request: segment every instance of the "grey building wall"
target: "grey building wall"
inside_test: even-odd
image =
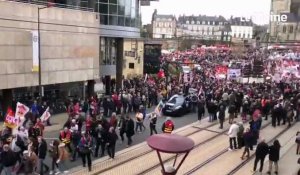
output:
[[[100,23],[95,13],[76,10],[65,9],[52,7],[44,9],[40,11],[41,27],[41,38],[42,80],[42,85],[80,81],[84,81],[99,78],[99,32]],[[32,38],[31,31],[37,30],[38,6],[34,5],[12,2],[1,1],[0,4],[0,82],[0,89],[5,89],[38,85],[38,72],[32,72]],[[79,25],[85,27],[75,27]]]

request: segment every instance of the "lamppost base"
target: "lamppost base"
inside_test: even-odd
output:
[[[168,165],[170,166],[166,166],[164,167],[165,171],[164,173],[164,170],[161,170],[162,174],[165,175],[176,175],[176,169],[172,166]]]

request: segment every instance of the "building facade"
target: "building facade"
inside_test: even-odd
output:
[[[176,33],[176,17],[172,15],[161,15],[157,14],[157,10],[155,10],[152,17],[152,34],[153,38],[174,38]]]
[[[271,11],[273,15],[278,15],[287,14],[288,18],[287,17],[287,22],[277,22],[274,20],[270,20],[269,29],[269,31],[270,35],[269,40],[274,42],[295,41],[300,40],[300,29],[299,25],[300,19],[300,1],[298,0],[276,0],[271,2]]]
[[[245,21],[241,21],[241,18],[239,17],[234,17],[236,18],[231,17],[231,19],[229,21],[231,28],[231,35],[233,39],[248,40],[253,38],[253,31],[254,25],[252,21],[253,20]]]
[[[128,39],[140,42],[140,2],[137,0],[71,0],[57,0],[50,4],[48,1],[39,1],[38,5],[33,1],[24,1],[20,2],[8,1],[0,1],[0,24],[0,82],[0,104],[4,110],[14,97],[19,101],[24,96],[32,99],[41,95],[55,97],[54,99],[77,96],[83,98],[88,95],[92,95],[94,91],[94,87],[97,82],[102,83],[101,78],[104,77],[110,81],[115,78],[115,87],[121,88],[122,84],[123,72],[127,67],[124,66],[128,56]],[[34,57],[37,47],[34,47],[33,40],[37,39],[32,35],[38,31],[38,23],[40,27],[40,49],[41,71],[41,84],[43,88],[43,93],[39,95],[39,72],[33,71]],[[142,44],[138,44],[136,54],[134,62],[136,68],[143,63],[143,53],[140,53]],[[3,101],[7,101],[7,104],[3,105]],[[137,74],[144,71],[138,70]],[[113,83],[105,83],[110,85]]]
[[[190,37],[198,39],[211,40],[221,40],[223,31],[225,27],[226,22],[227,22],[225,18],[221,16],[212,16],[200,15],[198,16],[179,16],[177,26],[177,37]]]

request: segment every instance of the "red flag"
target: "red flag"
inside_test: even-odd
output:
[[[4,124],[6,125],[4,126],[6,126],[13,129],[14,128],[18,126],[19,120],[18,118],[15,118],[15,115],[12,109],[9,107],[7,110],[7,111]]]

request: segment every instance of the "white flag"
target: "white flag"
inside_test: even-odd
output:
[[[29,107],[28,107],[25,105],[19,102],[17,102],[15,117],[17,119],[19,119],[19,123],[18,126],[22,126],[24,121],[25,121],[25,116],[29,111],[30,110]]]
[[[44,122],[48,120],[51,116],[51,115],[49,111],[49,107],[47,107],[47,108],[43,114],[42,114],[41,118],[40,118],[42,122]]]

